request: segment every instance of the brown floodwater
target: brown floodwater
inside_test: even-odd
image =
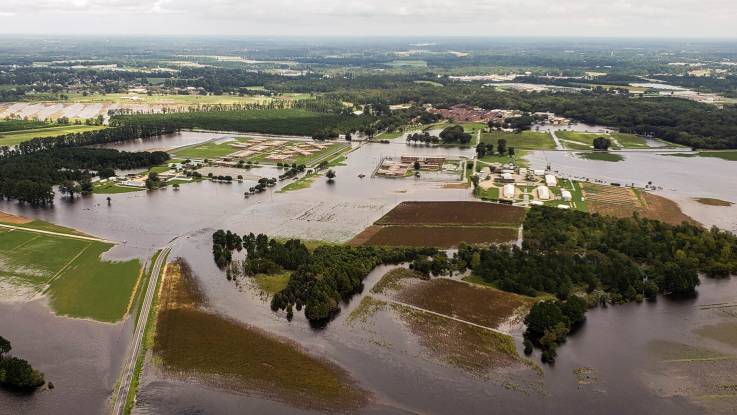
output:
[[[364,295],[355,296],[325,329],[313,329],[299,312],[291,323],[282,316],[271,312],[266,301],[248,287],[236,288],[214,264],[211,255],[211,233],[217,228],[307,239],[346,241],[403,200],[472,200],[468,189],[443,189],[441,184],[421,180],[372,178],[371,173],[382,158],[404,154],[470,156],[474,150],[375,143],[358,147],[348,155],[348,165],[335,167],[337,176],[333,185],[320,178],[308,189],[283,193],[272,190],[245,199],[242,193],[253,184],[221,184],[206,182],[183,185],[180,191],[166,190],[110,195],[112,202],[108,207],[105,195],[92,195],[72,202],[58,198],[53,209],[35,209],[2,200],[0,210],[46,220],[120,242],[107,256],[111,258],[144,257],[179,236],[172,255],[186,257],[210,299],[212,310],[299,342],[309,352],[337,363],[363,388],[373,393],[374,402],[361,413],[488,413],[492,410],[501,413],[648,413],[693,414],[703,410],[686,398],[664,398],[657,395],[648,375],[657,369],[657,360],[648,347],[655,339],[703,344],[706,340],[693,333],[700,326],[734,319],[728,315],[698,307],[716,302],[737,303],[737,280],[705,280],[695,299],[628,305],[592,310],[585,325],[560,348],[556,365],[544,367],[543,388],[537,392],[506,388],[492,374],[483,378],[433,359],[396,316],[378,314],[369,329],[347,324],[346,317]],[[56,408],[82,408],[77,413],[100,413],[111,393],[130,332],[129,323],[113,325],[55,317],[37,303],[9,305],[0,303],[0,331],[14,342],[15,352],[45,371],[58,388],[22,398],[0,392],[0,413],[54,413]],[[608,163],[577,159],[562,152],[532,153],[533,166],[552,164],[553,168],[576,176],[645,184],[649,179],[664,187],[663,194],[680,202],[696,195],[735,201],[728,189],[737,172],[737,164],[711,159],[668,157],[650,153],[625,154],[625,162]],[[145,370],[135,413],[302,413],[277,402],[167,378],[150,365]],[[683,205],[687,213],[706,224],[712,219],[711,209],[729,208]],[[582,367],[590,368],[597,378],[596,384],[580,387],[574,371]],[[390,268],[382,267],[368,275],[365,292]],[[74,394],[61,394],[60,385],[87,384]],[[721,344],[722,352],[737,355],[737,351]],[[718,220],[730,230],[729,217]],[[540,380],[521,378],[521,383]]]

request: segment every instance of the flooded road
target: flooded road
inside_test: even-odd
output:
[[[212,262],[211,233],[218,228],[306,239],[346,241],[403,200],[472,200],[469,189],[445,189],[442,184],[415,179],[372,178],[371,173],[383,157],[407,155],[473,156],[473,149],[409,146],[403,143],[355,145],[346,166],[337,166],[334,184],[320,177],[309,189],[280,193],[277,188],[245,199],[242,194],[251,184],[201,182],[182,185],[181,191],[165,190],[110,195],[112,203],[108,207],[105,195],[94,195],[71,202],[58,198],[54,209],[35,209],[1,201],[0,210],[49,221],[122,243],[109,252],[109,258],[145,257],[177,236],[183,235],[171,256],[186,258],[203,287],[213,310],[297,342],[312,354],[329,359],[345,369],[358,384],[373,395],[373,403],[360,413],[489,413],[491,408],[500,413],[595,413],[606,414],[641,413],[693,414],[705,411],[685,397],[660,395],[654,381],[659,361],[652,353],[653,342],[663,341],[702,344],[736,356],[737,347],[709,342],[694,332],[705,324],[734,321],[730,314],[700,306],[715,303],[737,303],[737,280],[704,280],[696,299],[618,306],[589,311],[587,323],[560,348],[556,365],[543,367],[543,375],[512,377],[515,387],[495,375],[479,376],[433,359],[397,317],[380,313],[369,326],[350,324],[346,319],[365,294],[355,296],[325,329],[313,329],[299,312],[291,322],[269,310],[268,300],[248,286],[235,287]],[[0,302],[0,314],[13,317],[0,319],[0,332],[12,339],[15,352],[43,370],[57,389],[22,398],[0,393],[0,412],[21,406],[22,412],[47,413],[49,408],[71,408],[63,387],[79,383],[78,413],[100,413],[114,385],[130,330],[129,323],[113,325],[55,317],[39,304],[5,305]],[[655,153],[627,153],[623,162],[609,163],[578,159],[566,152],[534,152],[529,156],[532,166],[543,169],[546,165],[572,176],[643,185],[650,181],[664,188],[663,195],[683,202],[685,212],[704,223],[718,221],[728,229],[737,229],[731,214],[712,214],[712,207],[684,202],[692,197],[713,197],[735,201],[733,177],[737,177],[737,163],[711,159],[660,156]],[[195,383],[169,379],[149,364],[144,372],[135,413],[308,413],[256,396],[219,390]],[[379,267],[367,277],[365,293],[390,267]],[[583,367],[595,374],[596,381],[582,385],[576,374]]]

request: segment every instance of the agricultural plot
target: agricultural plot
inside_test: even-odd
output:
[[[352,241],[357,245],[390,246],[411,246],[415,247],[430,246],[446,249],[456,247],[462,242],[468,244],[506,243],[516,240],[518,233],[517,228],[502,228],[482,226],[371,226],[355,237]]]
[[[504,139],[507,143],[507,147],[512,147],[516,149],[544,150],[551,149],[555,149],[555,143],[550,133],[530,131],[524,131],[519,133],[495,132],[481,133],[481,143],[488,144],[492,144],[496,147],[499,139]]]
[[[403,202],[386,214],[375,223],[379,225],[464,225],[468,226],[473,225],[482,226],[486,225],[517,226],[521,224],[524,218],[525,210],[519,207],[481,202],[463,201],[413,202]]]
[[[437,278],[427,281],[415,279],[405,281],[390,297],[397,301],[487,327],[498,329],[504,324],[516,319],[519,321],[535,300],[531,298],[490,288],[448,279]]]
[[[691,218],[683,213],[676,203],[663,197],[635,189],[624,187],[606,186],[583,183],[583,194],[586,200],[588,210],[593,213],[617,217],[630,217],[636,212],[642,217],[661,221],[672,224],[679,224],[685,221],[695,223]]]
[[[308,355],[293,343],[270,335],[258,329],[206,310],[207,300],[185,262],[179,260],[167,267],[162,286],[157,316],[153,350],[157,364],[173,376],[183,376],[217,386],[227,384],[240,391],[259,394],[303,408],[350,412],[365,404],[367,398],[364,391],[358,388],[346,373],[327,361]]]
[[[457,247],[461,243],[478,244],[501,243],[514,241],[517,237],[518,229],[524,217],[524,209],[512,206],[480,202],[403,202],[381,218],[373,225],[354,237],[350,243],[354,245],[398,246],[430,246],[445,248]]]
[[[24,230],[2,230],[0,232],[0,286],[8,297],[25,300],[45,292],[50,298],[50,304],[56,313],[80,318],[90,318],[102,321],[118,321],[127,313],[129,301],[136,284],[140,268],[139,260],[123,262],[109,262],[100,260],[100,256],[113,245],[105,243],[38,233]]]

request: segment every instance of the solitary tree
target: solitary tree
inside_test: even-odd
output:
[[[419,161],[417,159],[414,163],[414,166],[413,166],[415,170],[420,170],[421,166]]]
[[[331,169],[327,171],[326,176],[328,178],[328,182],[331,183],[335,180],[334,179],[336,176],[335,172]]]

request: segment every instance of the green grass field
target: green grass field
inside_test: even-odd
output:
[[[0,275],[0,281],[13,287],[17,287],[21,292],[44,292],[49,295],[51,308],[58,314],[79,318],[91,318],[99,321],[114,322],[124,317],[139,274],[140,262],[136,260],[121,262],[101,261],[100,256],[111,248],[111,244],[94,241],[80,240],[62,236],[48,235],[22,230],[0,230],[0,261],[3,265]]]
[[[499,139],[506,139],[508,147],[513,147],[516,149],[531,149],[536,150],[555,149],[555,143],[550,134],[542,132],[526,131],[519,133],[498,132],[485,133],[481,133],[481,142],[487,144],[492,144],[496,147]]]
[[[614,132],[610,136],[618,141],[622,148],[649,148],[644,137],[632,134]]]
[[[606,134],[596,134],[567,131],[557,131],[556,134],[565,148],[575,150],[584,150],[593,148],[593,139],[602,136],[609,136]]]
[[[100,126],[71,125],[67,126],[56,126],[44,128],[19,130],[18,131],[4,132],[0,133],[0,146],[13,146],[22,142],[28,141],[34,138],[53,137],[59,136],[67,134],[98,130],[106,127]]]
[[[583,159],[599,161],[616,162],[623,161],[624,157],[620,154],[601,151],[597,152],[578,153],[578,156]]]
[[[737,161],[737,151],[702,151],[697,154],[701,157],[709,157],[718,158],[729,161]]]
[[[212,142],[210,142],[194,146],[182,148],[172,152],[173,155],[182,158],[207,159],[211,159],[226,156],[238,150],[232,146],[233,142],[228,142],[219,144]],[[237,140],[242,142],[248,140]]]
[[[128,193],[140,191],[145,190],[145,188],[138,188],[126,186],[122,186],[112,182],[105,182],[107,183],[93,184],[93,193],[98,194],[115,194]]]

